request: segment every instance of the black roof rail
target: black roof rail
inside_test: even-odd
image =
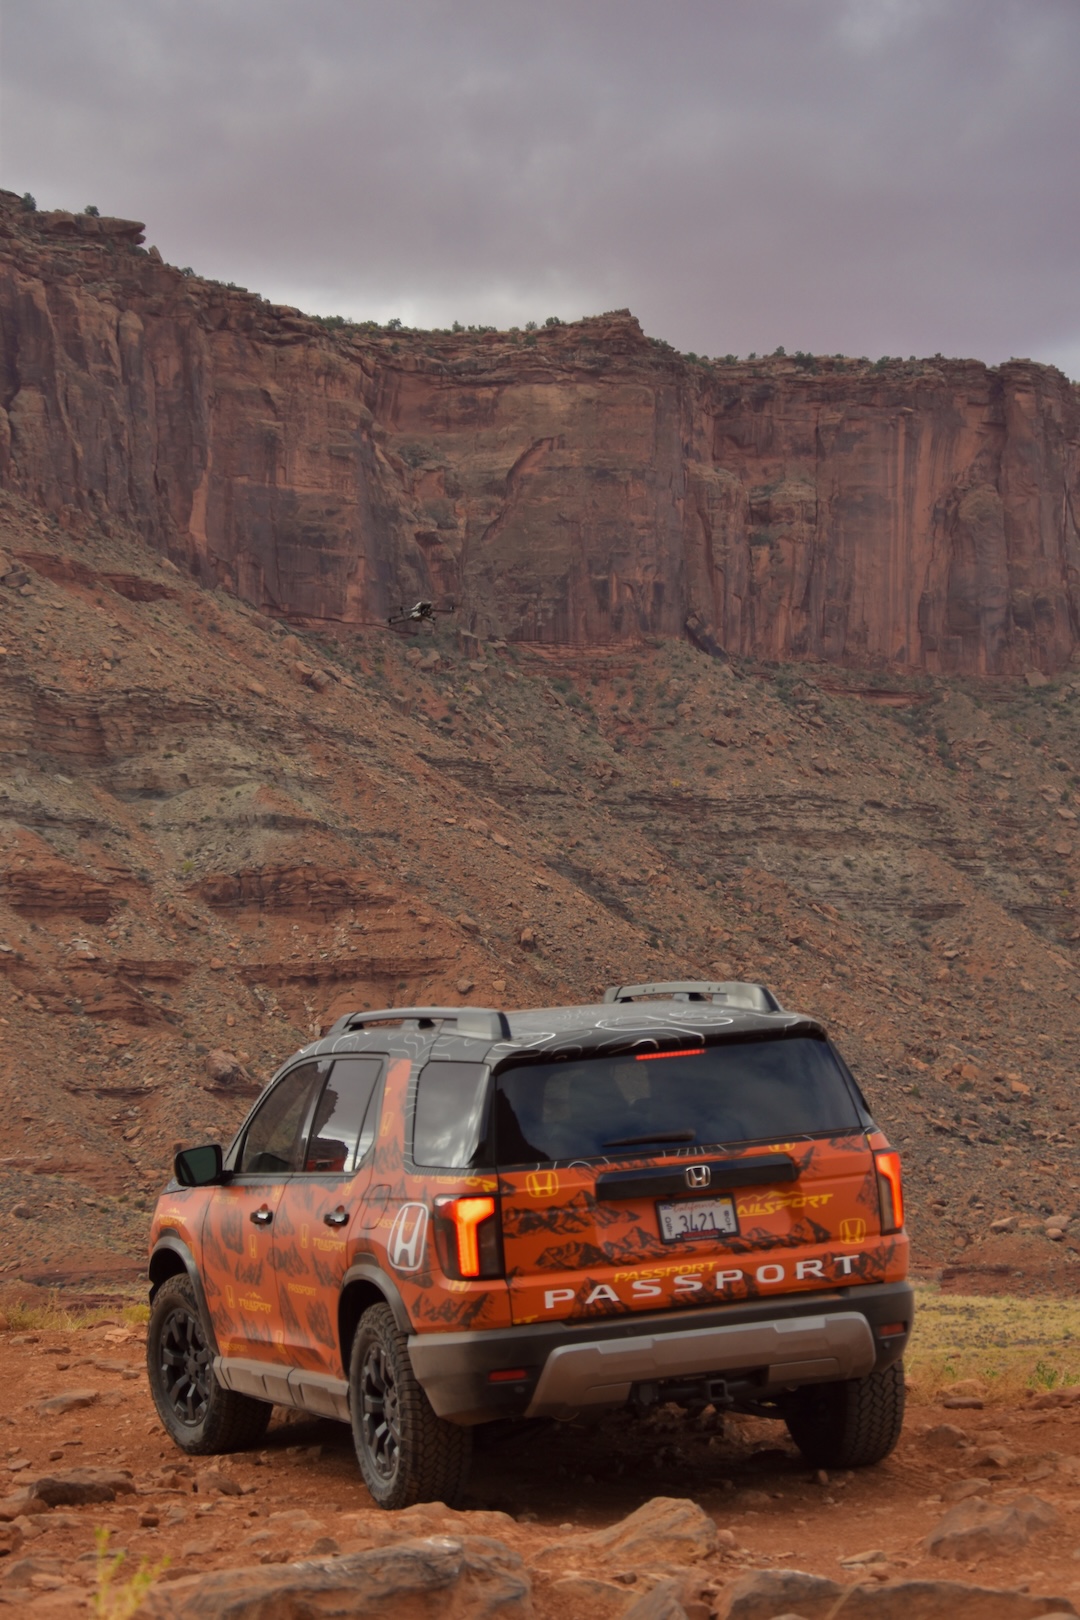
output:
[[[676,1000],[697,1001],[710,1001],[727,1004],[744,1010],[762,1012],[778,1012],[783,1010],[776,996],[765,986],[755,983],[736,981],[672,981],[634,985],[612,986],[605,990],[603,1000],[605,1004],[626,1002],[649,996],[660,996]]]
[[[505,1014],[498,1010],[474,1007],[421,1006],[349,1012],[339,1017],[327,1032],[325,1039],[338,1036],[371,1023],[414,1020],[423,1025],[443,1021],[455,1021],[460,1036],[497,1041],[511,1038],[511,1029]]]

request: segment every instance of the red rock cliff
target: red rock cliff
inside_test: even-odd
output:
[[[958,360],[871,365],[838,359],[696,364],[647,338],[626,311],[529,334],[404,332],[327,324],[164,265],[133,222],[21,211],[12,194],[0,197],[0,483],[53,509],[85,509],[135,522],[150,544],[267,610],[309,622],[363,623],[420,594],[453,597],[462,623],[482,633],[545,642],[598,642],[685,632],[737,654],[972,674],[1060,668],[1070,660],[1080,635],[1080,411],[1077,390],[1056,370],[1019,361],[996,369]]]

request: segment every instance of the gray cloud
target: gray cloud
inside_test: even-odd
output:
[[[34,193],[42,206],[97,206],[144,219],[165,257],[313,310],[436,325],[568,317],[629,304],[651,333],[708,354],[803,347],[820,352],[1033,355],[1080,375],[1080,318],[1074,293],[1080,222],[1076,201],[1080,11],[1073,0],[544,0],[169,0],[5,0],[0,184]]]

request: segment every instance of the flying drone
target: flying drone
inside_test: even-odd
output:
[[[404,623],[427,623],[434,626],[436,615],[454,613],[454,603],[438,607],[431,601],[420,600],[407,609],[403,604],[397,614],[389,617],[387,623],[391,626]]]

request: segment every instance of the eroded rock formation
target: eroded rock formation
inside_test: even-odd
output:
[[[156,549],[267,611],[303,624],[361,625],[420,595],[454,599],[462,626],[483,635],[542,643],[597,643],[693,633],[699,644],[749,656],[970,674],[1061,670],[1076,649],[1080,622],[1080,412],[1077,389],[1057,370],[1019,361],[992,370],[973,361],[868,362],[778,357],[759,362],[691,362],[645,336],[626,310],[534,333],[430,333],[329,324],[164,265],[135,222],[24,212],[10,192],[0,194],[0,483],[77,522],[80,510],[130,520]]]

